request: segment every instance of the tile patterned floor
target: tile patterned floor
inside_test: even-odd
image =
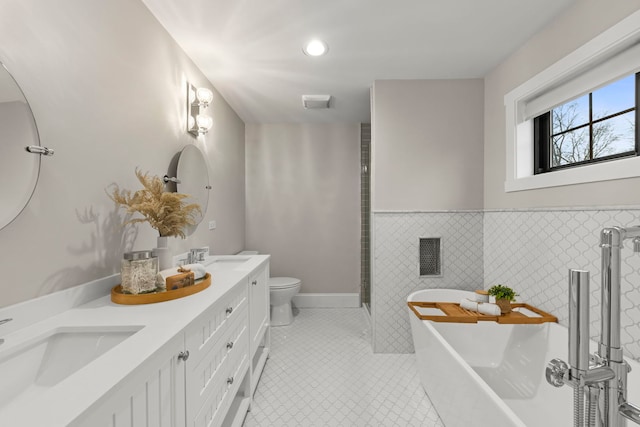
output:
[[[415,426],[434,427],[443,425],[421,386],[415,369],[415,354],[373,354],[366,314],[360,309],[302,309],[298,311],[293,325],[272,328],[272,348],[270,356],[255,394],[253,407],[245,419],[244,427],[332,426],[341,427],[361,426],[400,427]]]

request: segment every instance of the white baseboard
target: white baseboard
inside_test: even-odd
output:
[[[360,301],[360,295],[357,293],[300,293],[293,297],[293,305],[298,308],[356,308],[361,306]]]

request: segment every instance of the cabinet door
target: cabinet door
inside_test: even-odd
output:
[[[147,362],[133,373],[122,383],[107,394],[95,405],[90,408],[70,425],[80,427],[84,426],[101,427],[185,427],[185,363],[179,356],[184,350],[184,334],[182,333],[170,341]]]
[[[270,310],[268,278],[269,280],[269,265],[266,266],[255,272],[249,277],[249,303],[250,335],[251,339],[250,348],[250,356],[254,356],[269,325]]]

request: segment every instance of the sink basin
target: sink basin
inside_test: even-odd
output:
[[[67,327],[54,329],[40,336],[6,351],[0,353],[0,376],[2,383],[0,390],[0,408],[17,399],[28,398],[42,390],[54,386],[140,330],[142,326],[123,326],[119,327]]]
[[[221,270],[238,268],[248,261],[252,258],[249,256],[240,256],[230,255],[228,256],[212,256],[208,257],[202,264],[212,270]]]

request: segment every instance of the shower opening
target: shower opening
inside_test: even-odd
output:
[[[370,304],[371,304],[370,255],[370,215],[371,211],[370,194],[370,171],[371,149],[371,124],[361,124],[361,143],[360,147],[361,169],[360,179],[361,219],[361,284],[361,288],[360,292],[362,305],[371,313]]]

